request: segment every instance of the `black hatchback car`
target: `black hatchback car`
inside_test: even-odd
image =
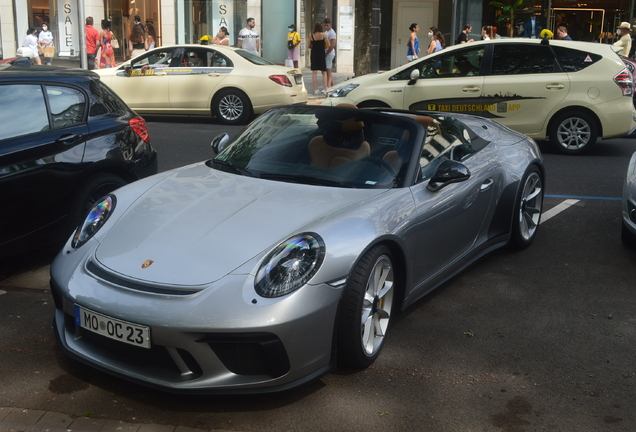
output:
[[[0,64],[0,187],[0,258],[18,254],[65,239],[79,223],[95,201],[120,186],[157,172],[156,153],[150,143],[145,121],[132,110],[92,72],[79,69],[64,69],[53,67],[19,67]]]

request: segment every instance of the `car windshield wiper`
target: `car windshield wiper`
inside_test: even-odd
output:
[[[236,173],[242,175],[252,177],[257,177],[248,170],[235,165],[227,161],[214,158],[216,159],[212,159],[212,163],[215,163],[231,169],[232,170]]]
[[[294,174],[285,174],[261,173],[260,178],[272,180],[278,180],[304,184],[325,186],[346,187],[343,183],[332,180],[318,178],[310,176]]]

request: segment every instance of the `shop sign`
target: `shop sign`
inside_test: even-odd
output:
[[[79,32],[77,10],[77,0],[57,0],[58,17],[59,41],[58,45],[59,49],[59,56],[75,57],[79,55]]]

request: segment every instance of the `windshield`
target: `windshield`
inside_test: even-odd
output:
[[[405,116],[383,114],[372,111],[330,107],[284,107],[268,111],[237,136],[227,148],[207,164],[212,168],[241,175],[246,175],[273,180],[317,185],[356,188],[383,188],[402,187],[407,173],[415,141],[422,140],[425,133],[424,128]]]

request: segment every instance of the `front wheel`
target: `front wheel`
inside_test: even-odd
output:
[[[544,192],[542,175],[538,167],[534,165],[529,168],[523,178],[515,202],[513,222],[510,242],[510,246],[514,249],[523,249],[529,246],[536,235],[536,231],[540,222]]]
[[[552,121],[549,131],[549,137],[551,145],[558,151],[563,154],[578,154],[587,150],[596,143],[598,137],[597,124],[591,116],[585,113],[576,111],[562,113]]]
[[[252,114],[252,108],[249,99],[245,94],[237,90],[230,89],[220,91],[214,98],[212,107],[213,113],[218,120],[224,124],[233,125],[246,124],[249,120]]]
[[[341,302],[337,334],[339,362],[344,365],[354,368],[364,368],[370,366],[378,356],[383,346],[385,338],[392,316],[394,303],[395,285],[392,256],[390,250],[385,246],[381,245],[373,248],[364,255],[354,269],[347,283]]]

